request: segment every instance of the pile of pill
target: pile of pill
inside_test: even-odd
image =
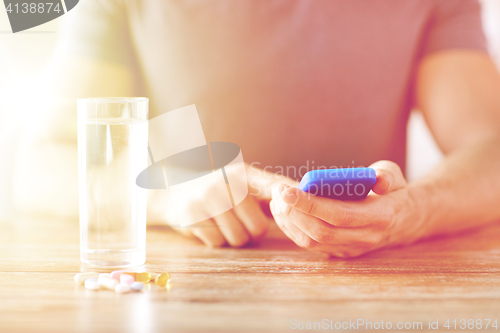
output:
[[[75,283],[79,285],[84,285],[87,290],[95,290],[104,289],[113,290],[117,293],[123,294],[133,291],[141,291],[147,283],[153,282],[160,287],[165,287],[170,280],[170,275],[168,272],[162,273],[135,272],[124,270],[119,270],[109,273],[102,273],[88,272],[76,274],[74,278]]]

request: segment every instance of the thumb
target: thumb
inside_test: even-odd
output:
[[[378,161],[369,166],[374,169],[376,173],[376,181],[372,189],[374,193],[381,195],[389,193],[405,187],[407,183],[400,168],[396,163],[385,160],[381,160],[383,161]]]

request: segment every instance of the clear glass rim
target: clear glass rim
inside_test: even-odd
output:
[[[147,102],[150,100],[148,98],[142,97],[92,97],[90,98],[83,98],[77,99],[78,104],[79,103],[81,102],[86,103],[114,103],[118,104],[129,103],[142,103]]]

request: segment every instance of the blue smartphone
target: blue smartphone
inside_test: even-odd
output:
[[[371,168],[345,168],[343,169],[322,169],[310,171],[306,173],[300,182],[298,188],[314,195],[345,201],[350,200],[360,200],[364,199],[372,188],[376,180],[375,170]]]

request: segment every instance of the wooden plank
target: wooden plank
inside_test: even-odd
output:
[[[354,259],[329,258],[322,254],[302,250],[289,241],[275,227],[262,244],[239,249],[210,249],[193,240],[187,239],[162,226],[148,226],[147,271],[170,271],[173,277],[167,289],[150,286],[142,293],[120,295],[107,291],[91,292],[73,283],[74,273],[86,269],[79,263],[78,224],[74,221],[25,218],[19,221],[3,222],[0,227],[0,332],[154,332],[158,331],[181,332],[221,332],[290,331],[291,319],[300,322],[321,322],[325,319],[334,323],[360,319],[375,322],[423,322],[423,332],[428,330],[428,322],[438,320],[441,328],[447,319],[500,319],[500,225],[496,224],[484,229],[418,243],[409,247],[381,251]]]

